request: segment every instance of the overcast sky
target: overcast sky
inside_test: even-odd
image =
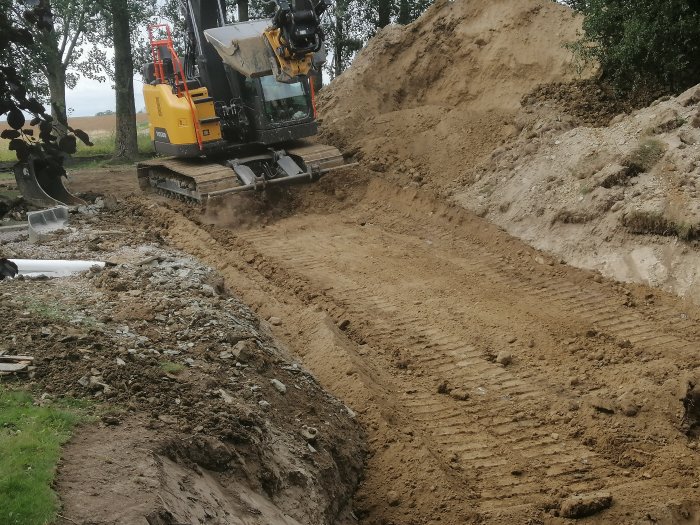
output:
[[[76,87],[72,90],[68,90],[66,96],[66,102],[70,112],[68,116],[92,116],[99,112],[107,110],[115,111],[115,95],[111,81],[101,83],[90,79],[80,78]],[[143,85],[140,74],[134,77],[135,103],[137,112],[144,108],[144,104],[142,92]]]

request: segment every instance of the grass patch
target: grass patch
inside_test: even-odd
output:
[[[61,447],[71,436],[73,428],[84,418],[77,403],[58,401],[52,406],[35,406],[29,393],[0,388],[0,522],[4,525],[43,525],[55,521],[59,500],[51,488],[55,475],[56,465],[60,457]]]
[[[69,316],[57,303],[50,303],[33,300],[29,300],[26,305],[26,310],[35,315],[36,316],[52,321],[68,320]]]
[[[77,158],[99,156],[99,155],[110,156],[114,153],[115,137],[115,132],[101,133],[92,135],[88,132],[94,145],[92,147],[84,145],[79,140],[76,154],[72,157]],[[137,138],[139,155],[152,155],[153,151],[147,123],[141,123],[137,125]],[[0,139],[0,162],[14,162],[17,160],[14,152],[9,150],[9,140]]]
[[[160,363],[161,369],[166,373],[176,375],[182,372],[185,368],[185,366],[181,364],[168,361],[164,361]]]
[[[664,143],[656,139],[645,139],[631,152],[627,156],[623,163],[628,168],[626,172],[626,177],[633,177],[643,173],[649,172],[665,154],[666,148]]]
[[[656,212],[635,211],[628,214],[622,219],[623,225],[629,229],[631,233],[640,234],[652,234],[664,236],[675,236],[684,241],[690,241],[700,238],[700,227],[686,223],[680,223],[669,219],[663,216],[663,214]]]

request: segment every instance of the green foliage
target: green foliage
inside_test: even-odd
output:
[[[70,438],[73,427],[82,419],[81,413],[66,403],[55,406],[35,406],[29,393],[0,389],[0,483],[0,523],[8,525],[36,525],[50,523],[55,519],[58,506],[58,499],[51,489],[57,463],[60,457],[60,447]]]
[[[565,2],[585,14],[583,26],[584,36],[575,46],[574,50],[582,60],[598,62],[603,70],[604,78],[609,79],[620,91],[638,93],[657,91],[661,89],[675,91],[688,87],[700,81],[700,63],[697,59],[700,49],[700,3],[693,0],[642,0],[633,2],[629,0],[574,0]]]

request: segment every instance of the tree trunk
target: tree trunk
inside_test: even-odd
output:
[[[336,10],[334,33],[334,51],[333,62],[334,78],[337,78],[343,71],[343,45],[345,37],[343,23],[343,13]]]
[[[238,18],[240,22],[249,21],[249,0],[238,0]]]
[[[133,78],[134,73],[130,35],[130,18],[127,0],[111,0],[111,7],[113,27],[113,35],[115,55],[115,67],[114,74],[116,98],[116,132],[114,158],[132,160],[137,156],[138,151]]]
[[[400,0],[399,9],[398,23],[402,25],[408,25],[411,21],[411,14],[410,9],[409,0]]]
[[[48,65],[47,77],[49,88],[51,111],[52,116],[57,123],[62,124],[58,130],[60,135],[64,135],[67,124],[66,87],[66,78],[65,71],[60,63]]]
[[[377,28],[383,28],[391,23],[391,0],[379,0],[377,8],[378,9],[378,13]]]

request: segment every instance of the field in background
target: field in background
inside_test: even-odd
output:
[[[81,129],[87,133],[94,144],[92,147],[86,146],[79,141],[76,157],[89,157],[103,155],[107,156],[113,154],[116,128],[116,118],[113,114],[108,116],[69,118],[69,123],[73,128]],[[150,154],[152,149],[148,132],[148,122],[146,113],[138,113],[136,116],[137,124],[139,153]],[[9,141],[0,139],[0,162],[10,162],[15,160],[14,152],[9,150]],[[0,122],[0,131],[9,128],[5,122]]]

